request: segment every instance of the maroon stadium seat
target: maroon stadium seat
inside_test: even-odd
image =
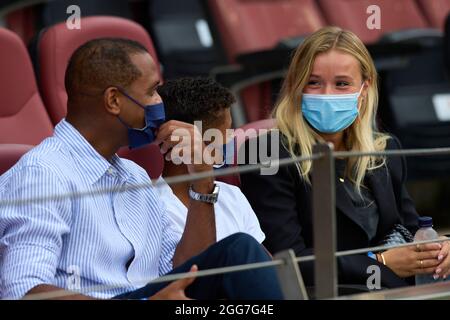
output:
[[[370,44],[378,41],[382,35],[390,32],[408,29],[423,28],[428,28],[429,26],[419,7],[415,0],[319,0],[319,3],[327,20],[328,24],[338,26],[352,31],[358,35],[364,43]],[[381,28],[372,30],[367,27],[367,22],[369,15],[366,9],[371,5],[378,5],[381,10]]]
[[[299,36],[311,33],[323,26],[324,22],[317,8],[314,0],[280,0],[276,1],[258,0],[230,0],[226,1],[220,0],[209,0],[209,6],[215,22],[220,32],[227,56],[230,61],[234,61],[237,56],[241,54],[270,49],[274,47],[284,38]]]
[[[53,127],[39,94],[31,61],[24,44],[20,38],[12,32],[3,28],[0,28],[0,106],[0,143],[4,144],[9,143],[14,143],[35,145],[41,142],[43,139],[52,134]]]
[[[233,64],[239,55],[260,51],[273,49],[284,38],[303,36],[311,33],[324,26],[324,21],[314,0],[280,0],[276,1],[260,0],[230,0],[226,1],[220,0],[209,0],[208,4],[214,21],[218,28],[228,61]],[[250,86],[244,89],[241,94],[248,122],[256,121],[268,117],[272,103],[272,88],[269,82],[264,84]]]
[[[431,0],[433,1],[425,0],[417,0],[427,20],[432,27],[443,30],[446,18],[450,12],[450,0]]]
[[[158,145],[151,144],[134,150],[130,150],[126,147],[120,149],[118,153],[119,156],[133,161],[138,164],[146,170],[151,179],[156,179],[160,177],[162,173],[164,166],[164,161],[162,156]]]
[[[259,121],[260,119],[264,119],[270,116],[271,111],[273,102],[272,99],[273,90],[271,82],[263,82],[263,83],[252,85],[242,90],[241,95],[242,101],[245,107],[246,117],[247,121],[252,122]]]
[[[235,148],[236,152],[235,153],[235,166],[240,164],[236,163],[238,158],[238,153],[243,143],[247,140],[251,138],[255,138],[259,134],[261,129],[270,129],[274,128],[275,124],[275,119],[265,119],[249,123],[243,126],[235,131],[235,139],[236,143]],[[228,176],[218,177],[217,180],[231,184],[236,186],[240,186],[240,179],[239,175],[230,175]]]
[[[271,129],[275,127],[275,120],[273,119],[263,119],[265,120],[254,121],[256,122],[249,123],[241,127],[240,130],[236,130],[236,135],[237,147],[238,151],[239,149],[244,142],[250,138],[256,137],[261,129]],[[255,134],[256,135],[249,135],[251,129]]]
[[[0,144],[0,175],[1,175],[11,168],[24,154],[34,147],[30,145],[14,144]]]
[[[96,16],[81,19],[81,30],[68,30],[65,23],[58,24],[47,29],[41,36],[38,44],[39,66],[39,70],[42,94],[50,115],[54,124],[58,122],[65,116],[66,112],[67,94],[65,90],[64,81],[65,72],[68,61],[70,57],[77,48],[88,41],[96,38],[109,37],[117,37],[131,39],[139,42],[147,48],[157,64],[158,60],[152,42],[148,34],[143,27],[132,21],[118,17]],[[152,178],[157,178],[161,173],[163,165],[163,159],[158,147],[151,145],[132,151],[125,148],[121,149],[119,153],[120,156],[131,159],[146,169],[146,170]]]

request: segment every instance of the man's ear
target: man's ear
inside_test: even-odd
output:
[[[117,116],[119,115],[121,111],[120,100],[120,93],[118,89],[114,87],[110,87],[105,90],[103,97],[104,97],[104,105],[108,113]]]

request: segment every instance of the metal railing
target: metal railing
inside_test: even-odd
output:
[[[292,250],[283,251],[275,255],[273,261],[205,270],[201,270],[195,273],[184,273],[167,275],[156,279],[141,279],[142,284],[166,282],[194,276],[201,277],[260,268],[276,267],[282,290],[286,299],[307,299],[308,295],[298,266],[300,262],[315,261],[315,295],[317,299],[332,299],[337,297],[337,277],[336,258],[351,255],[402,247],[447,241],[443,239],[410,243],[392,246],[380,246],[336,252],[336,237],[335,180],[334,161],[336,157],[342,158],[368,156],[426,156],[450,154],[450,148],[402,150],[388,150],[377,152],[334,152],[331,144],[319,144],[313,147],[313,154],[308,157],[297,157],[278,160],[274,160],[270,165],[286,166],[303,161],[312,161],[313,168],[312,173],[314,248],[315,255],[296,257]],[[0,200],[0,207],[8,205],[23,205],[35,202],[49,201],[64,198],[83,197],[112,192],[124,192],[135,189],[158,187],[158,183],[153,183],[110,189],[102,189],[95,192],[83,192],[54,195],[32,199]],[[167,184],[173,184],[201,179],[212,176],[217,177],[245,173],[267,168],[269,164],[256,164],[239,167],[228,168],[209,172],[179,176],[165,179]],[[388,291],[382,293],[376,292],[372,294],[356,295],[355,299],[378,298],[400,298],[402,292],[411,296],[415,287],[410,289]],[[427,285],[426,298],[445,297],[450,296],[450,283]],[[48,299],[74,295],[73,293],[62,290],[30,295],[26,299]],[[124,285],[102,285],[82,289],[78,292],[86,294],[93,291],[104,290]],[[421,287],[417,287],[417,293],[425,296],[425,292]],[[341,297],[338,299],[348,299],[352,297]]]

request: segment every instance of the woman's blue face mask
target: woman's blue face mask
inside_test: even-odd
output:
[[[359,92],[352,94],[324,95],[320,94],[303,94],[302,99],[302,110],[303,116],[310,125],[318,131],[322,133],[336,133],[344,130],[353,124],[359,113],[358,106],[359,97],[365,84],[363,84]]]

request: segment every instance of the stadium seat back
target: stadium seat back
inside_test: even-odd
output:
[[[392,32],[409,29],[428,28],[429,26],[418,5],[415,0],[318,0],[328,24],[338,26],[342,28],[350,30],[357,34],[364,43],[369,44],[377,42],[382,35]],[[380,24],[379,28],[369,28],[367,23],[371,21],[372,12],[368,12],[368,8],[372,5],[379,6],[381,15]]]
[[[200,0],[165,0],[163,1],[154,1],[150,2],[150,27],[152,31],[152,38],[161,61],[164,66],[164,75],[166,79],[176,78],[183,76],[203,76],[208,75],[213,68],[226,63],[220,44],[213,32],[211,28],[207,13]]]
[[[51,121],[43,104],[36,83],[35,76],[30,58],[23,42],[16,34],[4,28],[0,28],[0,96],[0,143],[14,143],[35,145],[41,142],[45,138],[52,134],[53,128]]]
[[[280,0],[276,1],[260,0],[211,0],[208,2],[212,16],[222,37],[222,41],[229,61],[233,62],[238,55],[258,51],[271,49],[277,45],[282,39],[292,37],[300,36],[311,33],[323,26],[324,22],[314,0]]]
[[[444,30],[444,26],[447,15],[450,13],[450,0],[433,0],[431,1],[427,0],[417,0],[429,24],[434,28]]]
[[[42,5],[41,14],[41,24],[46,27],[65,21],[70,17],[71,13],[67,13],[67,8],[73,5],[77,5],[80,9],[82,17],[95,16],[101,15],[104,16],[116,16],[126,18],[131,18],[132,16],[128,1],[118,0],[60,0],[56,1],[48,1]]]
[[[0,176],[7,171],[26,153],[34,147],[30,145],[16,144],[0,144]]]
[[[239,152],[242,152],[241,147],[247,139],[255,138],[262,133],[262,129],[266,131],[275,127],[275,119],[265,119],[246,124],[235,131],[235,147],[234,162],[234,166],[238,166],[240,164],[238,162],[239,158],[238,156]],[[240,177],[238,173],[234,175],[219,177],[217,180],[231,184],[236,186],[240,186]]]

